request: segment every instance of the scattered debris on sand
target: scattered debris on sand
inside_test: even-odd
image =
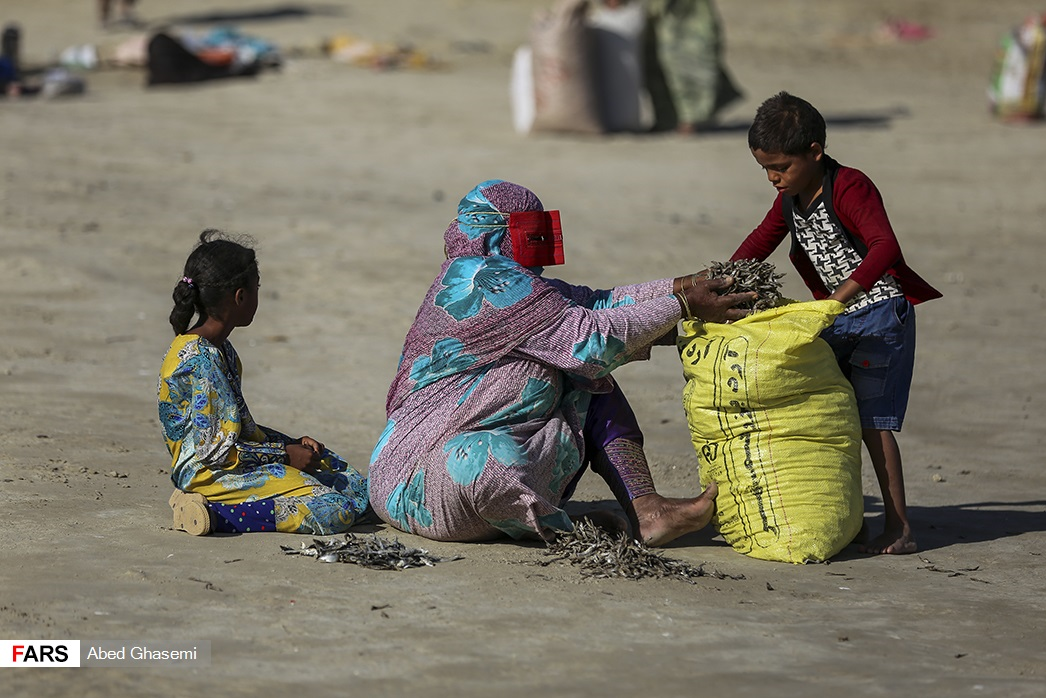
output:
[[[581,576],[595,578],[624,578],[636,580],[644,578],[676,578],[693,584],[697,578],[704,577],[739,580],[745,579],[744,575],[728,575],[715,570],[706,570],[704,565],[694,566],[685,562],[668,558],[622,533],[614,537],[588,521],[577,521],[572,532],[560,534],[549,544],[545,554],[553,559],[538,563],[545,566],[554,562],[564,561],[581,568]]]
[[[396,540],[391,541],[379,537],[375,534],[365,535],[346,533],[343,540],[333,538],[326,540],[314,539],[311,544],[302,543],[300,550],[281,545],[281,549],[288,555],[299,555],[316,558],[322,562],[340,562],[356,564],[370,569],[391,570],[401,570],[416,567],[433,566],[437,563],[462,559],[461,556],[445,557],[433,556],[423,549],[408,547]]]

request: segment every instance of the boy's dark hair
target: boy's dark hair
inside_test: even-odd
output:
[[[182,278],[175,287],[172,296],[174,303],[169,319],[175,334],[184,334],[189,328],[189,324],[195,314],[200,315],[197,324],[204,322],[214,311],[219,309],[232,293],[258,280],[259,274],[255,252],[250,246],[254,242],[249,237],[241,237],[234,241],[218,230],[209,229],[202,232],[198,243],[186,261]]]
[[[812,144],[817,143],[824,149],[826,141],[826,126],[823,116],[808,102],[783,91],[763,102],[757,111],[748,135],[749,149],[772,153],[781,153],[787,155],[801,155],[808,153]]]

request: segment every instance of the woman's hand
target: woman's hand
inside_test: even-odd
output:
[[[685,316],[689,315],[707,322],[723,322],[741,319],[751,313],[750,309],[736,308],[738,304],[754,302],[759,295],[753,292],[719,295],[717,291],[728,288],[733,284],[733,278],[729,277],[714,279],[705,279],[705,272],[678,278],[674,280],[674,290]]]

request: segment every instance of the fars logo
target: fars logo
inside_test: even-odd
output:
[[[33,667],[37,668],[80,667],[80,640],[0,640],[0,667]]]

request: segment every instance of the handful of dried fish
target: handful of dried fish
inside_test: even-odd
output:
[[[541,564],[547,565],[561,560],[580,567],[582,576],[598,578],[621,577],[636,580],[646,577],[663,578],[670,577],[693,583],[700,577],[741,580],[745,579],[744,575],[734,576],[706,570],[703,565],[696,567],[685,562],[665,557],[623,534],[614,537],[586,520],[575,522],[574,531],[561,534],[547,546],[545,554],[554,558]]]
[[[288,555],[299,555],[316,558],[322,562],[342,562],[356,564],[370,569],[393,570],[401,570],[414,567],[431,566],[439,562],[458,560],[461,556],[443,558],[430,555],[427,550],[408,547],[399,542],[380,538],[375,534],[357,536],[348,532],[342,541],[335,539],[324,540],[314,539],[312,544],[302,543],[300,550],[281,545],[281,549]]]
[[[739,260],[731,262],[711,262],[708,267],[708,278],[733,277],[734,283],[719,294],[741,293],[755,291],[759,296],[754,303],[742,304],[738,307],[751,309],[757,312],[775,307],[782,296],[780,292],[781,286],[780,280],[784,275],[775,273],[775,266],[768,262],[760,262],[756,260]]]

